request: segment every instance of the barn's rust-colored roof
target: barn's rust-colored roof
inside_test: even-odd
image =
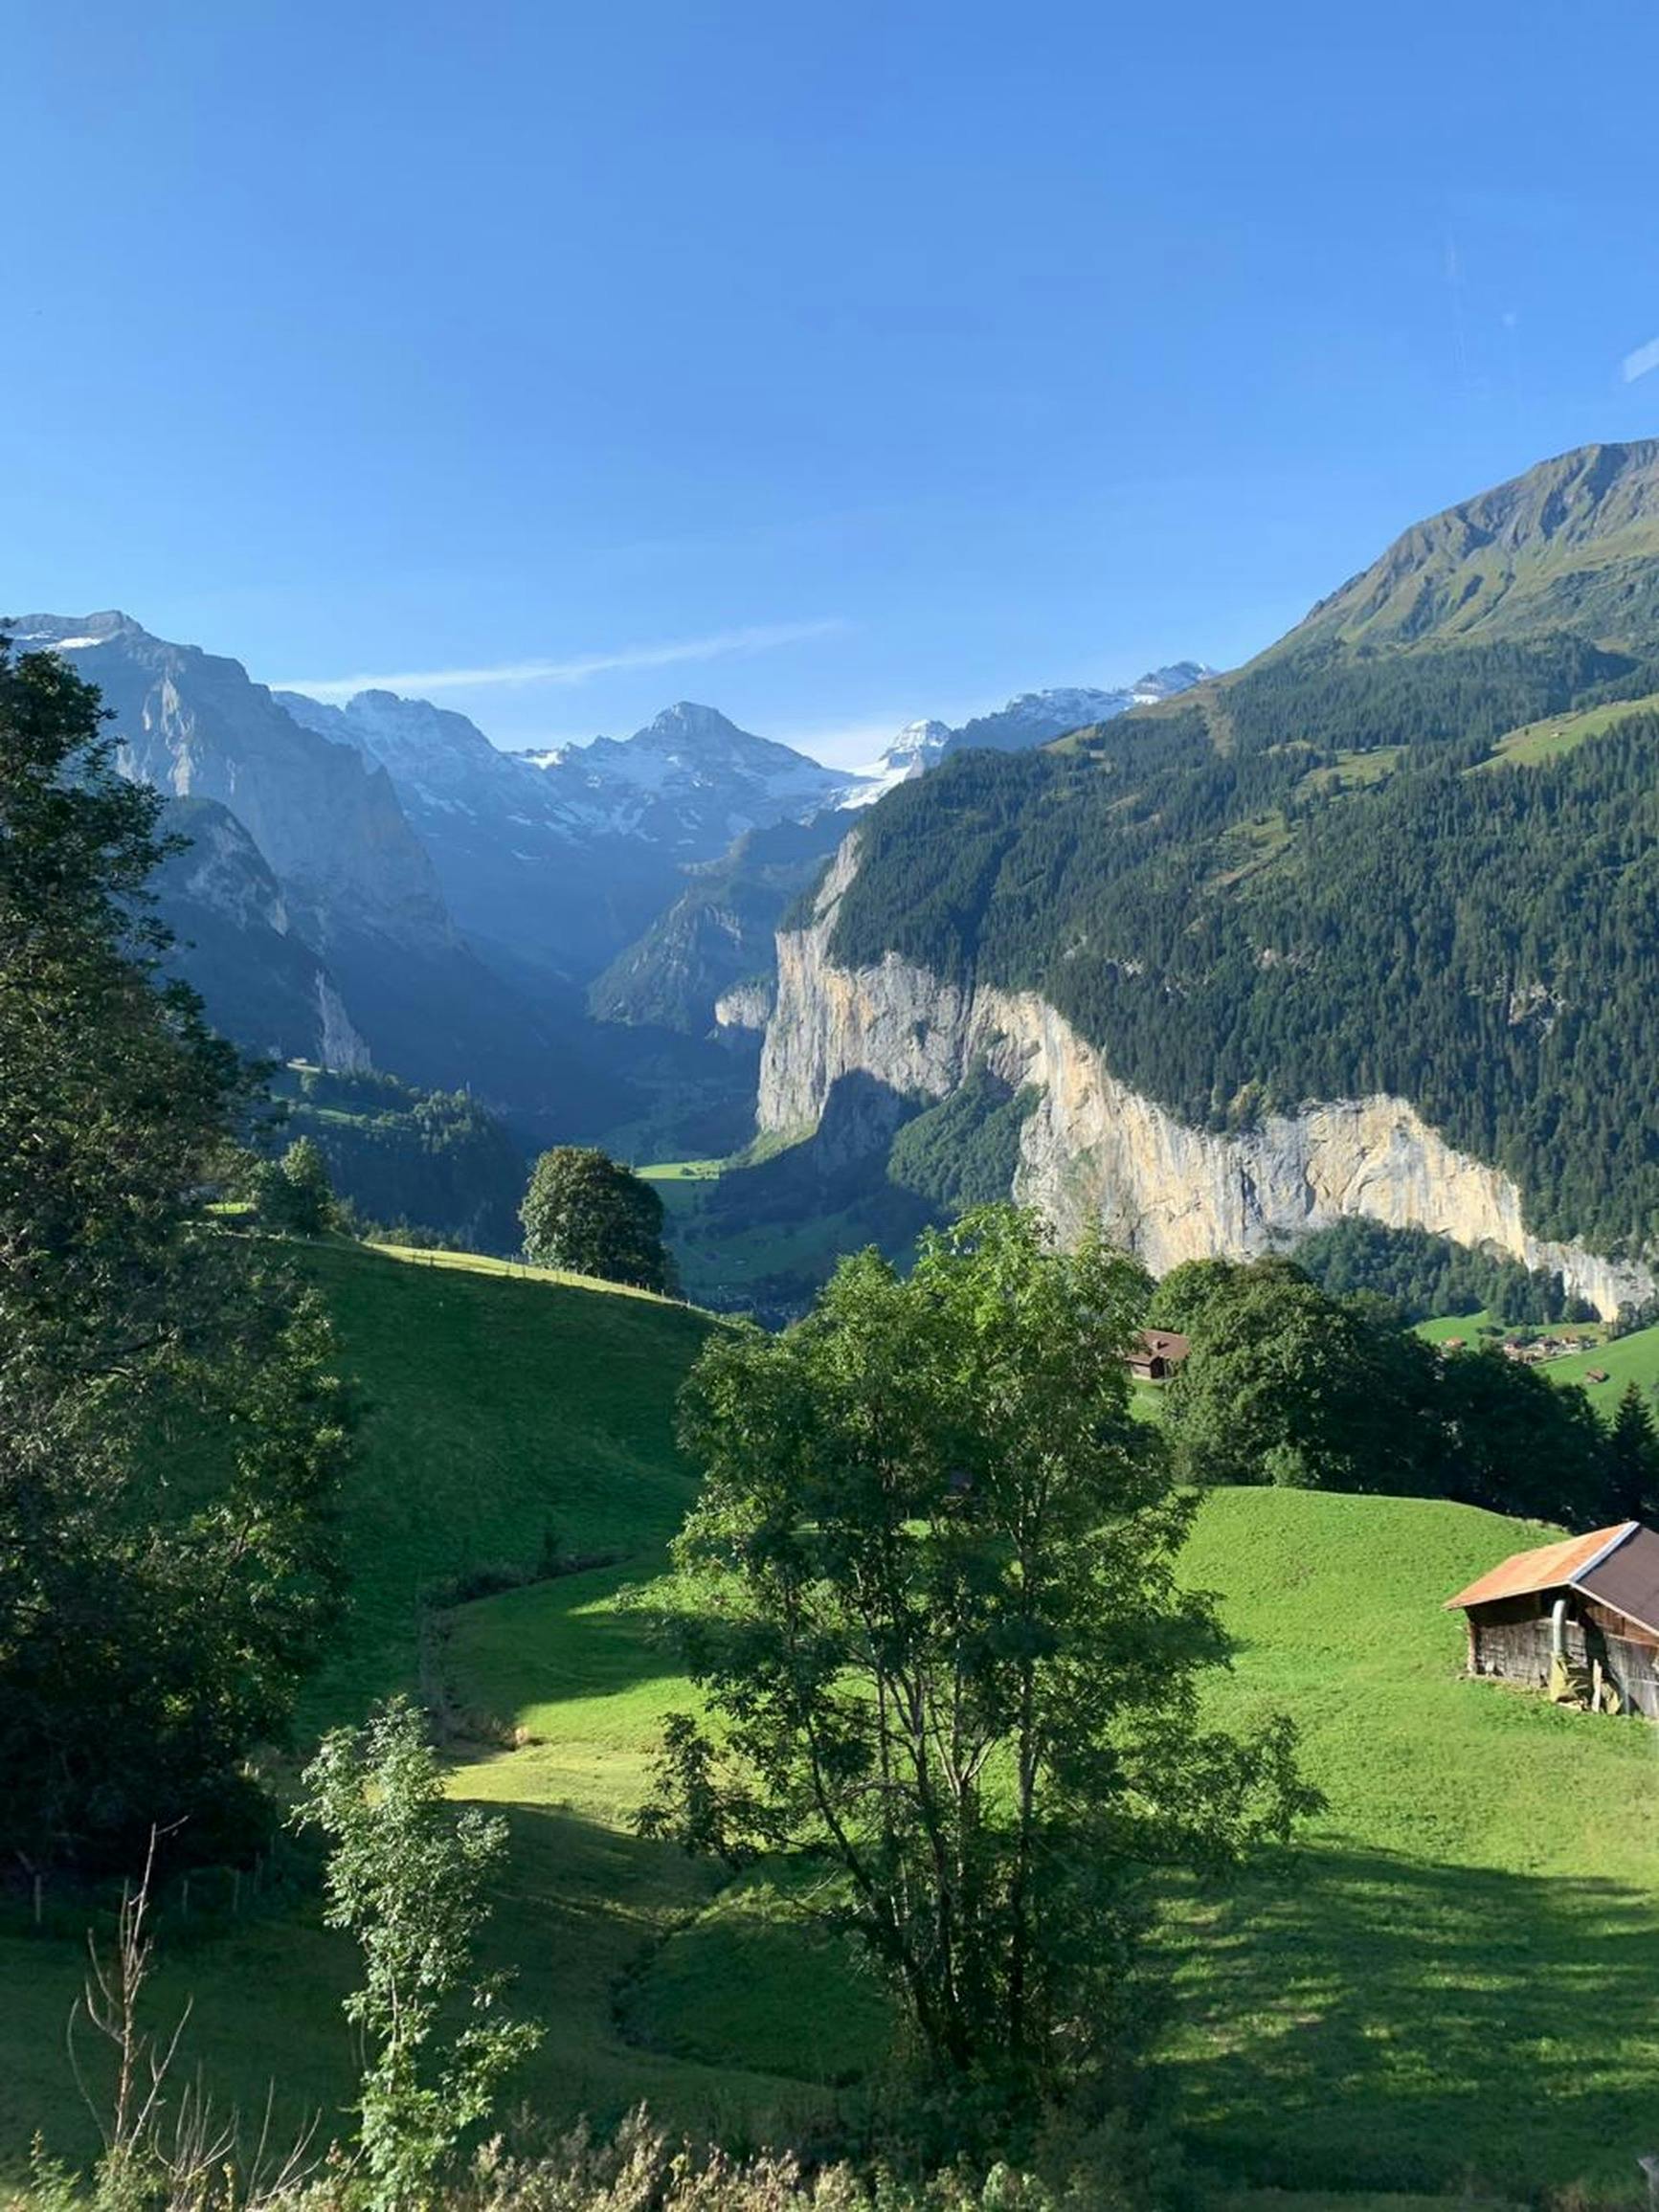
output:
[[[1187,1336],[1179,1332],[1149,1328],[1138,1331],[1130,1357],[1161,1356],[1177,1360],[1184,1359],[1190,1352],[1190,1342]]]
[[[1646,1534],[1639,1524],[1631,1520],[1513,1555],[1444,1603],[1448,1610],[1519,1597],[1567,1585],[1590,1587],[1581,1580],[1638,1532]]]

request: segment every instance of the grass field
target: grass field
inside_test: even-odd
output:
[[[1618,1396],[1631,1380],[1649,1390],[1659,1389],[1659,1328],[1650,1328],[1549,1363],[1545,1371],[1555,1379],[1570,1382],[1586,1382],[1590,1370],[1603,1370],[1608,1378],[1604,1384],[1588,1386],[1592,1402],[1607,1417],[1616,1408]]]
[[[1203,1506],[1187,1571],[1220,1595],[1239,1654],[1214,1703],[1231,1720],[1283,1706],[1302,1722],[1308,1767],[1331,1801],[1300,1850],[1230,1899],[1183,1900],[1171,1937],[1179,2011],[1171,2046],[1196,2164],[1219,2177],[1218,2212],[1312,2212],[1368,2189],[1513,2199],[1583,2178],[1611,2201],[1625,2197],[1659,2103],[1659,1764],[1653,1732],[1460,1678],[1461,1627],[1441,1598],[1539,1531],[1447,1504],[1262,1490],[1215,1494]],[[630,1834],[662,1714],[687,1698],[625,1594],[654,1572],[692,1484],[671,1442],[672,1396],[709,1322],[660,1300],[333,1246],[313,1260],[366,1396],[365,1449],[344,1525],[363,1593],[359,1621],[316,1702],[317,1718],[353,1711],[412,1672],[418,1591],[464,1566],[533,1560],[549,1521],[572,1549],[625,1552],[619,1565],[514,1589],[452,1614],[441,1664],[474,1735],[457,1747],[453,1793],[509,1815],[514,1851],[491,1945],[520,1971],[518,2001],[549,2028],[521,2089],[540,2117],[611,2120],[642,2096],[673,2122],[754,2141],[832,2111],[886,2034],[883,2000],[844,1954],[802,1934],[773,1881],[720,1890],[709,1871]],[[290,2111],[346,2097],[351,2052],[337,2004],[352,1961],[302,1888],[261,1895],[241,1919],[168,1912],[166,1998],[195,1994],[190,2044],[223,2093],[253,2109],[275,2076]],[[51,1912],[46,1929],[0,1928],[0,2159],[15,2167],[38,2125],[55,2148],[80,2156],[91,2140],[63,2056],[62,2027],[80,1977],[79,1917]],[[1356,2197],[1348,2212],[1408,2212],[1403,2203]]]
[[[1611,1419],[1623,1390],[1630,1380],[1650,1391],[1659,1392],[1659,1327],[1648,1328],[1611,1341],[1604,1341],[1586,1325],[1558,1325],[1553,1333],[1589,1338],[1586,1350],[1545,1362],[1540,1372],[1558,1383],[1583,1385],[1591,1402],[1603,1419]],[[1419,1325],[1417,1333],[1436,1343],[1460,1336],[1472,1346],[1496,1337],[1483,1338],[1483,1332],[1491,1323],[1491,1316],[1484,1312],[1459,1317],[1443,1318]],[[1591,1372],[1602,1372],[1607,1379],[1600,1384],[1589,1382]]]
[[[1631,715],[1652,712],[1659,704],[1659,694],[1632,701],[1620,702],[1551,717],[1516,729],[1498,741],[1491,754],[1478,765],[1481,771],[1502,766],[1520,767],[1536,765],[1564,755],[1590,739],[1604,735]]]
[[[1309,1772],[1329,1796],[1329,1810],[1286,1863],[1227,1901],[1186,1902],[1173,1935],[1180,2010],[1173,2049],[1195,2160],[1240,2182],[1306,2190],[1505,2188],[1587,2180],[1620,2197],[1647,2134],[1659,2064],[1658,1760],[1647,1728],[1558,1712],[1542,1701],[1461,1678],[1462,1625],[1439,1601],[1474,1574],[1544,1531],[1443,1503],[1261,1490],[1219,1493],[1207,1501],[1188,1558],[1192,1578],[1219,1590],[1239,1648],[1236,1672],[1215,1691],[1217,1712],[1234,1721],[1281,1707],[1300,1719]],[[633,2015],[656,2042],[730,2067],[805,2063],[787,2001],[709,2007],[708,1992],[782,1984],[799,1947],[727,1897],[663,1947],[632,1992]],[[568,1654],[543,1670],[522,1655],[559,1648],[555,1625],[513,1641],[518,1659],[504,1671],[493,1613],[558,1612],[562,1595],[549,1590],[477,1607],[456,1651],[460,1667],[495,1686],[539,1732],[576,1722],[617,1764],[638,1772],[655,1721],[676,1693],[649,1665],[597,1706]],[[838,2060],[880,2038],[867,1988],[822,1957],[812,1965],[817,2019],[834,2023]],[[533,1750],[498,1763],[495,1788],[532,1787]],[[626,1641],[629,1621],[600,1598],[606,1637]],[[782,1949],[773,1976],[756,1974],[770,1941]]]

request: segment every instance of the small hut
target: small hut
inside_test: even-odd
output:
[[[1598,1708],[1633,1710],[1659,1720],[1659,1534],[1632,1520],[1511,1556],[1445,1603],[1467,1614],[1468,1672],[1542,1687],[1561,1702],[1582,1702]]]
[[[1132,1376],[1139,1380],[1162,1382],[1187,1358],[1190,1350],[1189,1339],[1179,1332],[1155,1329],[1139,1330],[1127,1354],[1127,1363]]]

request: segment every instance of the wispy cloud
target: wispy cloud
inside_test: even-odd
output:
[[[1659,337],[1624,357],[1622,366],[1624,382],[1631,383],[1659,368]]]
[[[298,678],[277,683],[274,688],[295,690],[324,700],[343,699],[369,688],[417,694],[492,686],[575,685],[608,672],[662,667],[758,653],[836,634],[847,627],[839,617],[808,621],[747,626],[688,639],[631,646],[561,659],[530,659],[486,666],[358,674],[328,679]]]

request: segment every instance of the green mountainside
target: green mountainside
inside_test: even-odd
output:
[[[295,1064],[278,1071],[272,1088],[284,1106],[277,1143],[310,1136],[324,1152],[335,1195],[348,1201],[362,1219],[389,1226],[406,1225],[476,1252],[509,1254],[523,1243],[518,1211],[529,1173],[527,1151],[498,1119],[465,1092],[427,1092],[372,1070],[338,1071]]]
[[[1659,445],[1573,455],[1417,528],[1263,658],[1237,673],[1028,756],[961,755],[875,807],[831,943],[832,958],[863,966],[891,950],[944,976],[1039,990],[1100,1047],[1113,1074],[1197,1125],[1222,1128],[1314,1099],[1385,1091],[1409,1099],[1455,1144],[1515,1176],[1536,1229],[1626,1252],[1659,1237],[1659,1045],[1648,1017],[1659,962]]]
[[[1659,440],[1589,446],[1548,461],[1405,532],[1375,564],[1316,607],[1277,651],[1293,651],[1313,640],[1337,639],[1346,644],[1417,643],[1428,638],[1526,637],[1551,627],[1632,643],[1653,637],[1659,618]]]

